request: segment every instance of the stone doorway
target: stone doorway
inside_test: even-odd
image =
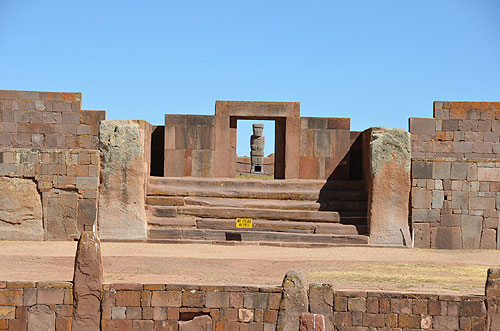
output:
[[[236,177],[245,178],[254,177],[262,179],[269,179],[274,178],[275,158],[275,130],[276,124],[274,120],[257,120],[237,119],[237,125],[236,170]],[[258,165],[252,170],[251,151],[251,137],[253,133],[253,124],[263,124],[263,135],[265,139],[265,144],[263,153],[263,161],[262,166]]]

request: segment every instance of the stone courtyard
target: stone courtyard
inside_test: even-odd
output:
[[[0,330],[330,330],[500,330],[498,272],[500,180],[500,102],[434,102],[432,118],[410,118],[408,130],[377,127],[352,132],[349,118],[301,117],[299,102],[215,101],[215,115],[165,115],[165,125],[153,125],[141,120],[106,120],[106,111],[82,110],[82,93],[15,91],[1,90],[0,95],[0,249]],[[250,159],[236,155],[237,120],[275,121],[274,154],[264,157],[262,127],[255,125]],[[259,172],[274,178],[251,177]]]

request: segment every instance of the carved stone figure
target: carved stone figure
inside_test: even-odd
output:
[[[265,142],[265,138],[262,134],[263,132],[264,124],[260,123],[254,123],[253,126],[253,134],[250,138],[251,154],[251,173],[262,173],[263,171],[264,150]]]

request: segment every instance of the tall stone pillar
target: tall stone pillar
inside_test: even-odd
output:
[[[372,128],[363,132],[364,170],[368,193],[368,222],[370,229],[370,244],[376,245],[407,246],[411,245],[408,221],[409,213],[409,197],[411,185],[410,170],[411,165],[410,144],[410,134],[404,129]]]
[[[100,331],[103,272],[100,242],[98,236],[93,232],[83,232],[79,240],[75,259],[73,284],[74,298],[74,307],[72,327],[72,331]]]
[[[142,139],[140,134],[139,125],[130,121],[123,121],[107,120],[100,123],[99,137],[102,156],[100,190],[99,194],[98,225],[99,234],[102,239],[147,239],[147,223],[145,209],[145,185],[146,171],[144,165],[144,152],[142,146]]]
[[[277,324],[277,331],[299,331],[300,321],[300,316],[304,313],[308,313],[309,303],[308,295],[303,275],[299,272],[291,270],[285,276],[283,282],[283,293],[279,308],[279,312]]]

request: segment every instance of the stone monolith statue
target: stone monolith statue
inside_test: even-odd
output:
[[[254,123],[253,126],[253,134],[250,138],[251,154],[251,173],[259,173],[263,172],[264,149],[265,143],[265,138],[262,134],[263,132],[264,124],[260,123]]]

